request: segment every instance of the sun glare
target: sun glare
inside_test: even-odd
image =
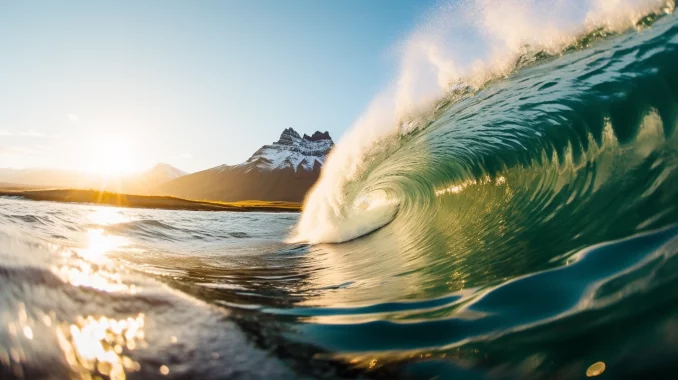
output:
[[[88,171],[96,173],[110,177],[132,172],[139,170],[138,159],[136,153],[127,141],[107,139],[92,143],[89,147],[88,161],[86,165]]]

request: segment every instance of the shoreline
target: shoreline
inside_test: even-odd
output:
[[[70,189],[48,189],[41,190],[23,189],[18,188],[0,188],[0,197],[18,197],[26,200],[39,201],[47,201],[67,203],[93,204],[129,208],[156,209],[175,210],[206,211],[255,212],[301,212],[301,203],[297,202],[275,201],[261,201],[255,200],[234,202],[202,201],[192,200],[168,196],[154,195],[138,195],[122,194],[105,191]]]

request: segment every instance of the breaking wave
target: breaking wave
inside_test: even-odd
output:
[[[566,204],[587,204],[615,189],[625,189],[625,207],[634,207],[666,190],[665,183],[672,183],[675,146],[673,136],[676,120],[676,29],[673,1],[607,1],[542,3],[510,1],[499,4],[478,0],[436,10],[434,19],[412,35],[402,49],[401,73],[393,86],[378,97],[329,156],[318,184],[306,199],[304,212],[292,240],[336,243],[360,237],[400,217],[416,227],[450,203],[463,201],[485,204],[504,202],[534,213],[535,219],[552,217],[551,208],[559,207],[557,194],[570,198]]]

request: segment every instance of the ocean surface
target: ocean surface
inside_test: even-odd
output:
[[[338,152],[329,158],[318,186],[309,197],[304,213],[238,213],[148,210],[0,199],[0,378],[196,378],[339,378],[484,379],[675,378],[678,370],[678,118],[678,22],[671,3],[623,30],[594,29],[558,52],[532,50],[519,57],[512,72],[475,86],[459,86],[435,103],[430,114],[407,129],[376,140],[347,175],[337,175]]]

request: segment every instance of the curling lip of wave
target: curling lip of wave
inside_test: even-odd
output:
[[[438,98],[429,105],[430,112],[415,112],[395,123],[396,128],[387,128],[394,119],[371,119],[369,112],[363,124],[360,120],[329,156],[319,181],[306,198],[304,209],[291,241],[316,243],[349,241],[383,227],[395,217],[395,211],[387,218],[388,212],[378,217],[371,215],[360,216],[362,210],[354,206],[356,199],[383,186],[390,190],[391,202],[402,208],[417,207],[403,192],[409,191],[398,187],[414,185],[402,183],[401,172],[408,170],[409,162],[400,162],[404,167],[389,166],[390,156],[414,142],[430,145],[428,154],[434,156],[428,165],[439,165],[435,160],[444,159],[448,162],[460,158],[443,155],[436,159],[434,133],[426,130],[443,128],[441,124],[462,124],[468,122],[468,118],[479,118],[467,109],[478,103],[498,102],[491,93],[502,93],[511,90],[507,83],[517,84],[512,79],[520,76],[524,69],[553,64],[556,70],[564,70],[556,62],[578,52],[595,55],[596,46],[612,38],[623,38],[629,27],[640,29],[650,26],[665,15],[673,12],[674,2],[655,2],[659,7],[645,9],[645,16],[636,18],[630,23],[615,24],[603,19],[598,26],[586,25],[587,33],[579,33],[577,38],[563,38],[564,43],[556,49],[552,45],[541,48],[537,44],[520,48],[518,54],[511,52],[513,63],[508,71],[489,66],[483,75],[476,75],[465,84],[459,82],[447,90],[447,97]],[[625,78],[614,77],[615,57],[604,57],[599,55],[595,57],[603,65],[594,69],[581,66],[589,72],[579,77],[574,73],[563,81],[558,78],[533,86],[531,95],[522,95],[511,109],[509,99],[500,99],[505,102],[502,112],[518,112],[503,119],[509,128],[543,112],[550,106],[553,110],[554,117],[541,117],[543,126],[549,124],[551,130],[515,131],[520,134],[511,136],[511,130],[502,130],[502,125],[494,125],[494,132],[481,127],[474,133],[471,127],[459,140],[468,144],[450,142],[446,149],[468,152],[478,158],[492,160],[490,150],[498,156],[514,153],[513,164],[526,155],[519,150],[529,150],[528,146],[536,137],[538,147],[527,153],[533,157],[542,155],[544,144],[548,145],[549,135],[560,134],[556,130],[587,116],[571,114],[570,100],[586,90],[604,93],[606,86],[626,85],[617,83]],[[483,161],[459,162],[460,171],[452,176],[461,179],[482,175],[485,170]],[[414,183],[420,191],[431,193],[423,197],[433,197],[437,183]],[[548,101],[539,106],[530,105],[526,99],[543,95],[548,94]],[[615,107],[614,102],[619,94],[601,94],[608,99],[600,105]],[[561,155],[566,144],[582,144],[585,151],[588,144],[571,141],[555,149]],[[372,129],[381,121],[384,131],[376,134]],[[583,133],[587,135],[600,135],[600,130]],[[616,54],[629,54],[622,49]],[[529,140],[520,141],[530,133]],[[407,175],[420,176],[416,171]],[[501,146],[505,147],[502,153],[497,149]],[[484,78],[482,82],[477,81],[478,76]],[[374,136],[371,140],[362,134]],[[524,107],[534,107],[531,112]],[[450,137],[436,136],[442,140]],[[531,79],[528,74],[522,80]],[[428,181],[418,177],[417,181]],[[367,138],[369,143],[361,142]]]

